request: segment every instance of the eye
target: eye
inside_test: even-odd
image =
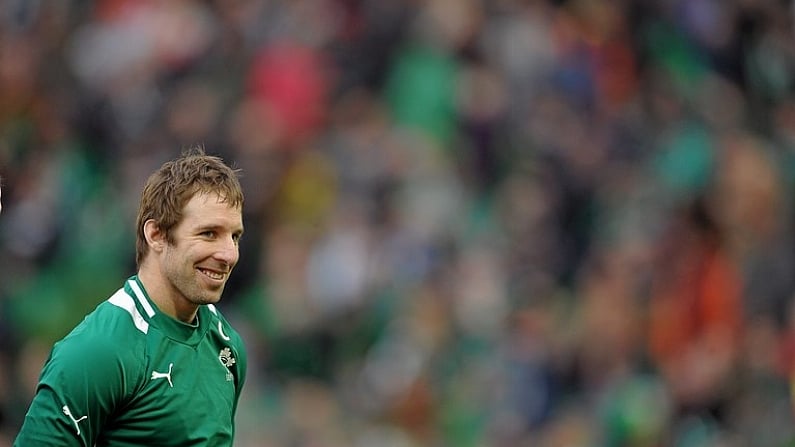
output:
[[[208,230],[200,233],[200,236],[211,239],[212,237],[213,239],[216,235],[215,231],[209,230]]]

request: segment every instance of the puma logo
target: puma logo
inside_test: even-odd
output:
[[[77,419],[75,419],[71,412],[71,411],[67,405],[64,405],[62,408],[64,414],[71,419],[76,428],[77,436],[80,436],[81,432],[80,429],[79,424],[82,420],[87,419],[87,416],[83,416]]]
[[[173,366],[173,362],[169,364],[168,372],[166,373],[159,372],[155,371],[152,372],[150,380],[154,380],[159,379],[166,378],[169,384],[169,386],[173,388],[173,385],[171,375],[172,370]]]

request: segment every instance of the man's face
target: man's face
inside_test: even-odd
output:
[[[219,302],[226,281],[239,258],[238,243],[243,231],[241,210],[222,203],[217,194],[196,194],[184,207],[182,220],[172,231],[173,244],[166,245],[162,258],[161,270],[167,282],[171,286],[174,299],[199,305]]]

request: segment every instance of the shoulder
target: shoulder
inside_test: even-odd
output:
[[[104,414],[111,411],[135,393],[140,386],[146,382],[147,360],[145,337],[130,337],[135,332],[129,329],[132,324],[119,317],[118,312],[104,302],[83,320],[72,332],[54,345],[49,358],[42,369],[38,389],[46,388],[52,390],[60,401],[72,400],[76,406],[78,397],[87,401],[81,404],[83,408],[96,408]]]
[[[247,351],[243,339],[237,330],[235,330],[218,308],[212,305],[206,305],[206,314],[210,321],[210,330],[209,342],[221,350],[228,349],[235,360],[241,373],[241,379],[245,377],[245,372],[247,365]]]
[[[241,349],[244,347],[243,339],[239,333],[225,317],[217,307],[211,304],[208,304],[206,313],[210,319],[211,323],[211,327],[210,330],[215,332],[218,337],[225,341],[233,344]]]
[[[51,361],[69,365],[73,368],[79,364],[84,365],[92,370],[101,371],[110,368],[115,370],[121,365],[138,364],[145,356],[147,330],[142,330],[142,323],[146,324],[142,317],[139,321],[130,309],[123,306],[126,297],[131,300],[123,291],[119,291],[98,306],[90,313],[67,335],[53,346]],[[129,371],[130,367],[123,367]]]
[[[208,340],[216,349],[220,349],[219,358],[235,378],[236,386],[236,395],[239,399],[240,391],[245,382],[248,359],[245,345],[241,336],[232,326],[220,311],[215,305],[210,304],[206,306],[205,316],[209,318],[210,324],[210,335]],[[225,360],[224,356],[232,361]]]
[[[120,290],[105,301],[101,303],[78,324],[60,343],[72,341],[88,342],[111,347],[125,344],[128,348],[138,340],[143,341],[149,330],[149,325],[135,306],[132,297]]]
[[[93,445],[106,423],[120,409],[146,384],[146,333],[139,328],[130,312],[116,304],[124,304],[124,299],[118,293],[99,305],[65,337],[55,344],[42,370],[34,397],[31,403],[18,439],[20,445],[72,445],[76,441],[81,445]],[[83,415],[75,420],[71,415]]]

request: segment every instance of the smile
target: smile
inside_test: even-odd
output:
[[[200,268],[198,268],[199,271],[206,276],[214,280],[223,280],[226,274],[222,273],[213,271]]]

